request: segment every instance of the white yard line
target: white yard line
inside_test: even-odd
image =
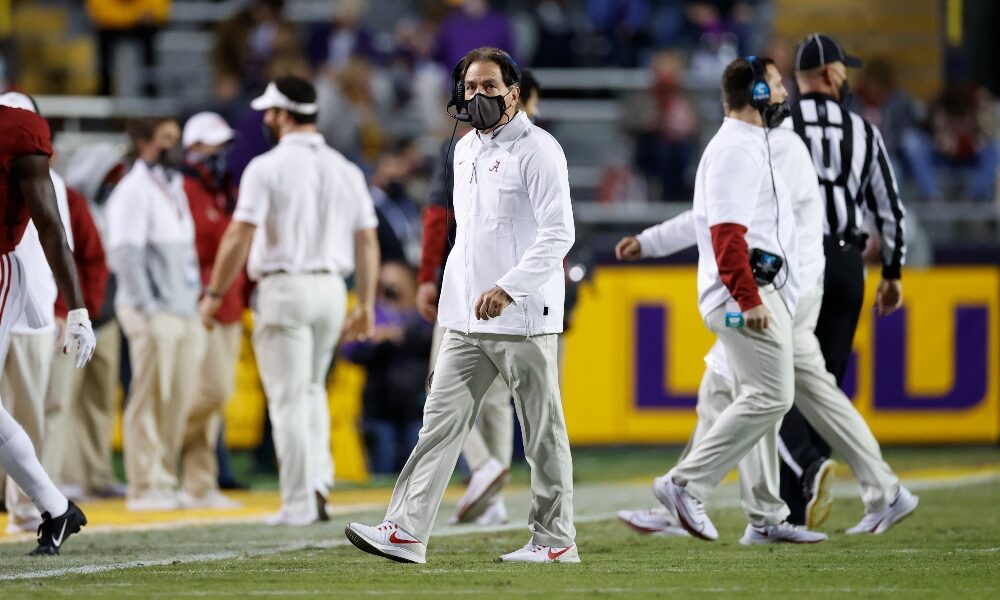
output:
[[[132,568],[164,566],[175,564],[209,562],[240,558],[260,557],[309,549],[325,549],[348,545],[346,538],[333,540],[284,544],[253,550],[228,551],[178,556],[166,559],[128,561],[113,563],[72,567],[60,567],[0,575],[0,581],[6,581],[57,577],[74,574],[92,574]],[[602,484],[578,486],[577,493],[578,505],[603,505],[600,511],[575,517],[577,523],[600,521],[616,518],[617,511],[607,511],[605,490],[609,487],[615,487],[622,491],[645,491],[643,486],[633,484],[621,485]],[[1000,480],[995,472],[957,477],[929,478],[905,481],[910,490],[944,489],[974,485]],[[448,537],[476,533],[524,530],[523,520],[512,519],[512,523],[496,526],[479,526],[475,525],[439,528],[435,530],[434,537]],[[712,506],[718,508],[739,508],[739,498],[728,493],[724,498],[712,502]],[[856,497],[856,485],[843,484],[836,486],[834,493],[835,497]],[[586,502],[579,502],[587,493],[596,489],[601,499],[590,499]],[[169,523],[159,527],[143,526],[144,530],[176,528],[178,523]],[[128,530],[121,527],[107,527],[99,530],[116,532]],[[361,509],[382,508],[362,504]],[[648,505],[652,506],[654,500],[649,493]],[[735,485],[729,484],[722,487],[735,489]],[[635,498],[634,492],[630,497]]]

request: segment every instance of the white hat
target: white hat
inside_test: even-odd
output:
[[[9,92],[4,94],[0,95],[0,105],[15,108],[23,109],[38,114],[35,106],[31,99],[25,94],[17,92]]]
[[[235,133],[221,116],[213,112],[200,112],[189,118],[184,126],[182,136],[182,144],[185,149],[199,142],[211,146],[223,144],[233,140]]]
[[[274,81],[271,81],[267,86],[263,94],[251,102],[251,107],[257,111],[263,111],[272,108],[278,108],[288,110],[292,112],[304,115],[312,115],[318,113],[318,108],[316,103],[301,103],[293,101],[278,89]]]

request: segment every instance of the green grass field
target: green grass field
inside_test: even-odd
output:
[[[443,506],[426,565],[400,565],[361,553],[347,543],[341,531],[346,520],[379,521],[381,504],[335,516],[333,523],[301,529],[274,529],[251,523],[81,535],[71,540],[61,557],[49,561],[23,557],[31,544],[0,544],[0,589],[5,597],[133,598],[234,597],[404,597],[437,598],[480,596],[496,598],[549,597],[595,597],[638,598],[701,593],[714,596],[767,597],[868,597],[987,598],[1000,596],[1000,448],[887,449],[886,455],[921,499],[920,509],[910,518],[884,536],[849,537],[840,533],[861,517],[861,507],[849,477],[838,483],[835,511],[823,529],[832,535],[827,543],[806,547],[776,546],[745,548],[736,543],[746,522],[736,504],[736,487],[728,482],[713,496],[711,513],[722,535],[719,542],[638,536],[612,518],[617,508],[650,506],[653,501],[645,479],[669,467],[677,449],[628,449],[580,451],[576,453],[578,536],[582,565],[496,565],[493,558],[526,542],[529,534],[523,525],[527,501],[524,469],[518,469],[507,497],[513,523],[507,527],[472,532],[442,525],[453,505]]]

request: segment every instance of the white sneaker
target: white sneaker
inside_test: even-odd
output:
[[[180,499],[184,508],[191,509],[238,509],[242,507],[241,503],[231,499],[226,496],[217,490],[216,490],[199,497],[195,497],[185,492],[182,493]]]
[[[500,462],[494,458],[490,458],[487,462],[473,473],[466,491],[457,506],[453,519],[457,523],[463,523],[473,521],[487,510],[492,500],[504,484],[508,474],[508,470],[503,468]]]
[[[345,533],[350,542],[362,551],[398,562],[409,563],[425,564],[426,545],[390,521],[383,521],[380,525],[373,527],[357,523],[349,523],[345,528]]]
[[[176,510],[182,508],[179,496],[173,492],[162,491],[160,492],[151,492],[145,495],[133,498],[127,499],[125,504],[128,511],[137,512],[167,511]]]
[[[30,533],[35,534],[44,520],[39,516],[37,517],[33,517],[21,522],[17,522],[13,519],[8,519],[8,522],[6,526],[6,534]]]
[[[759,527],[748,524],[744,534],[738,542],[742,545],[784,543],[807,544],[823,542],[829,538],[825,533],[815,532],[800,526],[794,525],[786,521],[778,524]]]
[[[576,545],[561,548],[537,545],[532,542],[521,548],[498,558],[495,562],[514,563],[581,563]]]
[[[808,529],[815,529],[824,523],[831,513],[833,506],[833,486],[836,476],[837,462],[829,458],[823,457],[807,469],[805,475],[803,483],[803,493],[806,500],[805,515],[805,524]]]
[[[317,522],[317,516],[315,513],[293,514],[286,512],[283,508],[273,515],[265,519],[265,523],[269,526],[287,526],[296,527],[307,526]]]
[[[475,524],[485,526],[505,525],[509,522],[508,515],[504,500],[500,497],[496,497],[489,505],[485,512],[475,520]]]
[[[851,535],[869,533],[877,535],[885,532],[897,523],[912,514],[918,506],[919,498],[915,496],[906,488],[900,485],[897,494],[892,502],[883,509],[866,514],[857,525],[847,530],[846,534]]]
[[[665,508],[644,510],[622,510],[618,512],[618,519],[635,531],[642,534],[651,534],[661,536],[677,536],[686,537],[690,535]]]
[[[704,503],[690,495],[685,488],[674,483],[668,474],[654,480],[652,488],[654,494],[663,505],[677,514],[680,525],[693,536],[708,541],[714,541],[718,539],[718,532],[705,511]]]

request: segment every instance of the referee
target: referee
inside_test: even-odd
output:
[[[867,238],[862,223],[871,218],[881,239],[882,278],[877,290],[876,305],[879,316],[889,315],[902,304],[901,267],[904,261],[904,209],[898,194],[897,182],[879,130],[865,119],[841,106],[848,93],[847,67],[861,67],[860,59],[846,54],[840,44],[825,34],[813,33],[800,42],[795,55],[795,68],[800,97],[792,107],[791,125],[807,145],[814,162],[826,208],[824,247],[826,262],[823,300],[815,331],[828,369],[842,385],[863,300],[865,275],[862,255]],[[782,462],[781,493],[791,512],[789,522],[816,526],[828,515],[833,463],[829,458],[830,447],[807,423],[795,406],[785,416],[780,432]],[[821,515],[807,515],[812,510],[820,511]]]

